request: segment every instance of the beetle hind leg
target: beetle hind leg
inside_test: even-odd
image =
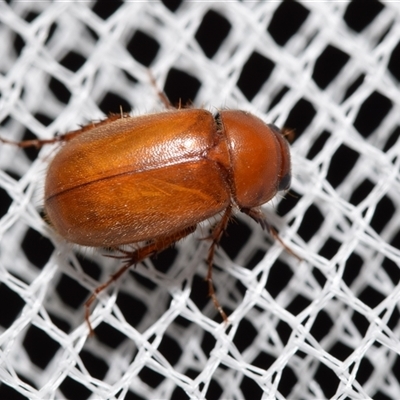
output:
[[[187,236],[195,231],[196,226],[191,226],[169,236],[152,241],[135,250],[129,251],[122,249],[117,250],[122,254],[119,256],[110,256],[115,258],[119,258],[124,261],[123,265],[113,274],[109,278],[106,282],[98,286],[93,292],[89,298],[85,303],[85,319],[88,325],[91,337],[94,333],[94,331],[90,321],[90,307],[100,293],[109,287],[114,282],[118,280],[128,269],[142,261],[148,257],[162,251],[177,241]]]
[[[209,249],[207,260],[208,270],[206,280],[208,284],[208,293],[212,300],[215,307],[220,314],[225,323],[228,321],[228,318],[222,307],[219,302],[215,293],[212,277],[213,261],[215,250],[218,245],[221,238],[223,234],[226,229],[227,225],[232,214],[232,207],[230,204],[225,211],[221,219],[213,229],[211,235],[212,244]]]

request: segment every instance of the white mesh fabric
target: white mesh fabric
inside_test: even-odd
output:
[[[163,109],[147,75],[147,65],[174,103],[194,101],[195,106],[215,110],[221,107],[239,108],[253,112],[268,122],[294,129],[296,138],[292,146],[293,184],[285,199],[276,198],[263,209],[289,247],[304,260],[300,262],[244,215],[232,222],[215,256],[214,283],[219,301],[229,315],[230,324],[225,326],[207,296],[205,256],[209,242],[198,240],[207,234],[208,224],[156,258],[143,262],[100,297],[91,315],[97,336],[89,338],[82,305],[92,291],[119,267],[120,261],[105,257],[101,249],[78,249],[57,236],[43,219],[43,185],[46,167],[57,146],[44,146],[39,155],[0,143],[0,398],[164,399],[172,398],[400,399],[400,325],[399,321],[400,279],[400,142],[400,3],[296,2],[189,2],[167,7],[161,2],[108,3],[112,11],[90,2],[0,2],[0,137],[15,140],[35,136],[44,140],[122,109],[137,114]]]

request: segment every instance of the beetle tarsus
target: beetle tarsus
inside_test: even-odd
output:
[[[270,225],[267,222],[268,227],[268,231],[272,237],[280,243],[287,253],[291,254],[293,256],[300,261],[303,261],[303,259],[299,256],[287,245],[285,243],[280,237],[275,228]]]
[[[250,209],[241,209],[242,212],[245,213],[262,226],[262,228],[266,230],[274,239],[278,241],[287,252],[296,258],[300,261],[304,260],[299,256],[287,245],[284,242],[280,237],[278,233],[274,227],[269,224],[265,216],[260,208],[252,208]]]
[[[152,73],[152,72],[149,68],[148,73],[151,83],[155,90],[159,98],[164,105],[167,109],[176,109],[176,108],[169,100],[165,93],[160,89],[154,76]],[[179,109],[181,108],[179,105]]]

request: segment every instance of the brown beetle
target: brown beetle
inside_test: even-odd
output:
[[[106,283],[98,287],[86,303],[86,317],[91,333],[92,329],[89,319],[89,308],[96,296],[132,266],[153,254],[161,251],[194,231],[198,223],[222,213],[222,217],[213,229],[211,235],[212,243],[207,257],[209,294],[224,320],[228,319],[217,301],[212,282],[212,262],[215,249],[235,208],[246,213],[280,240],[276,233],[268,224],[260,208],[280,191],[289,189],[291,178],[291,167],[289,146],[281,131],[273,125],[268,125],[250,113],[237,110],[223,110],[215,115],[203,109],[173,109],[165,112],[135,117],[124,114],[111,116],[104,121],[88,125],[77,131],[71,132],[57,139],[66,142],[50,163],[45,182],[45,210],[49,221],[56,231],[68,241],[85,246],[116,248],[123,254],[124,264]],[[132,252],[121,249],[121,245],[138,243],[142,246]],[[43,144],[53,141],[19,142],[20,147]]]

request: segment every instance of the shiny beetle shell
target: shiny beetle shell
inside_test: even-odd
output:
[[[59,234],[71,242],[86,246],[116,247],[143,241],[156,241],[168,237],[224,211],[229,206],[235,207],[253,217],[260,214],[258,207],[273,198],[278,191],[288,189],[290,185],[291,169],[289,146],[282,134],[274,125],[268,125],[252,114],[237,110],[222,110],[216,115],[202,109],[183,109],[135,117],[126,116],[96,125],[66,142],[50,163],[45,184],[45,209],[49,220]]]

